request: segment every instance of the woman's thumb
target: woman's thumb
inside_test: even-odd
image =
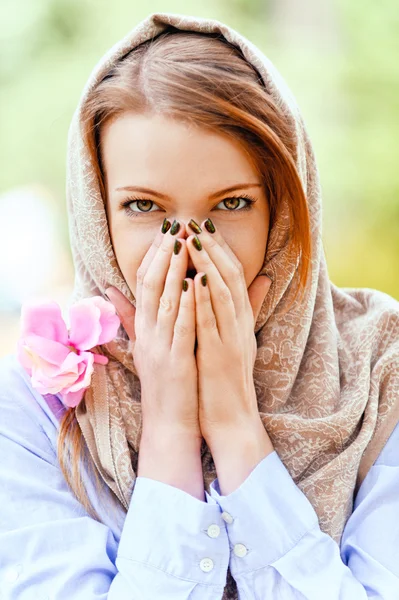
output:
[[[132,342],[136,342],[135,328],[134,324],[135,320],[136,309],[124,295],[124,294],[114,287],[110,287],[105,290],[105,292],[110,301],[114,306],[124,328],[129,338]]]

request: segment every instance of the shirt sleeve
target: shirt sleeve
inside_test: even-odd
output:
[[[210,486],[211,495],[220,505],[230,541],[230,570],[237,584],[240,600],[254,600],[261,597],[309,600],[361,600],[369,598],[392,600],[399,598],[399,427],[397,427],[381,455],[367,475],[357,495],[353,511],[345,526],[340,548],[334,540],[320,529],[317,515],[308,499],[294,482],[276,451],[266,456],[254,469],[240,487],[226,496],[221,495],[218,478]]]
[[[118,549],[116,564],[120,571],[124,572],[133,589],[139,584],[137,598],[159,599],[166,598],[187,598],[198,600],[221,600],[225,586],[229,559],[229,544],[226,527],[218,503],[205,491],[206,501],[201,501],[182,490],[159,481],[144,477],[137,477],[131,503],[125,522]],[[132,533],[136,538],[132,543]],[[149,596],[144,596],[144,589]]]
[[[229,558],[229,546],[226,528],[218,504],[209,496],[203,502],[180,489],[151,479],[137,477],[130,505],[118,540],[110,527],[91,518],[69,490],[48,437],[39,423],[32,419],[28,406],[30,390],[17,393],[13,390],[8,398],[0,397],[0,593],[2,600],[148,600],[167,598],[178,600],[220,600],[223,594]]]

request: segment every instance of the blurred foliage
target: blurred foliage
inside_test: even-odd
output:
[[[181,0],[138,2],[120,0],[2,0],[0,7],[1,30],[0,37],[0,192],[20,185],[39,182],[49,187],[59,200],[60,233],[68,245],[64,190],[67,137],[69,123],[89,74],[102,55],[140,21],[152,12],[169,12],[210,17],[223,21],[253,41],[277,66],[296,96],[312,140],[319,168],[323,192],[323,237],[331,281],[340,286],[377,288],[399,299],[399,171],[398,167],[399,95],[399,14],[397,0],[382,0],[378,3],[367,0],[324,0],[334,18],[324,21],[323,30],[313,18],[322,5],[314,0],[207,0],[186,3]],[[309,11],[310,17],[297,27],[295,18],[290,25],[290,10],[301,11]],[[326,44],[333,27],[336,43]]]

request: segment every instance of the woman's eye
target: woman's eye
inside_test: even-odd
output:
[[[219,210],[226,212],[240,212],[250,210],[256,201],[245,196],[238,196],[236,197],[232,197],[222,200],[214,209]],[[122,203],[122,206],[128,215],[134,217],[148,213],[157,212],[151,209],[158,206],[154,201],[147,199],[137,199],[131,198]],[[247,203],[245,205],[240,207],[241,202]],[[224,208],[217,208],[220,204]],[[134,205],[135,209],[132,208]]]
[[[223,205],[225,210],[232,212],[237,212],[243,210],[249,209],[254,202],[254,201],[244,197],[233,197],[224,200],[218,204]],[[244,202],[247,204],[239,208],[240,202]],[[223,210],[222,208],[218,210]]]
[[[125,203],[124,204],[128,212],[137,214],[138,213],[142,213],[155,212],[150,209],[154,206],[158,206],[153,202],[154,201],[141,199],[135,200],[130,199]],[[132,210],[131,205],[136,205],[134,206],[140,210]]]

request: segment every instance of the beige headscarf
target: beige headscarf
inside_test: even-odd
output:
[[[313,247],[312,278],[303,306],[296,304],[283,316],[288,305],[297,266],[287,254],[288,211],[281,215],[269,233],[268,247],[261,273],[268,275],[272,282],[255,326],[258,348],[254,377],[260,415],[277,452],[296,483],[312,504],[319,517],[320,527],[339,544],[344,526],[352,511],[354,495],[399,420],[399,302],[382,292],[370,289],[337,288],[329,279],[322,242],[322,209],[319,176],[310,140],[295,100],[283,79],[266,56],[241,34],[215,20],[165,13],[156,13],[148,16],[108,51],[94,68],[83,91],[69,130],[67,170],[67,197],[71,244],[76,271],[75,287],[70,303],[87,296],[103,294],[107,286],[114,285],[135,304],[135,300],[120,271],[111,245],[104,204],[88,153],[81,137],[81,108],[93,88],[116,62],[137,45],[160,33],[170,24],[179,29],[206,33],[219,32],[230,42],[238,46],[247,60],[257,68],[269,93],[285,113],[297,139],[297,167],[309,204]],[[126,333],[121,325],[117,338],[101,347],[110,361],[105,367],[96,363],[91,386],[75,412],[94,462],[105,482],[127,510],[135,481],[142,423],[139,380],[133,362]],[[202,456],[205,486],[208,492],[210,483],[217,475],[209,450],[203,441]],[[224,599],[237,598],[235,583],[229,572]]]

